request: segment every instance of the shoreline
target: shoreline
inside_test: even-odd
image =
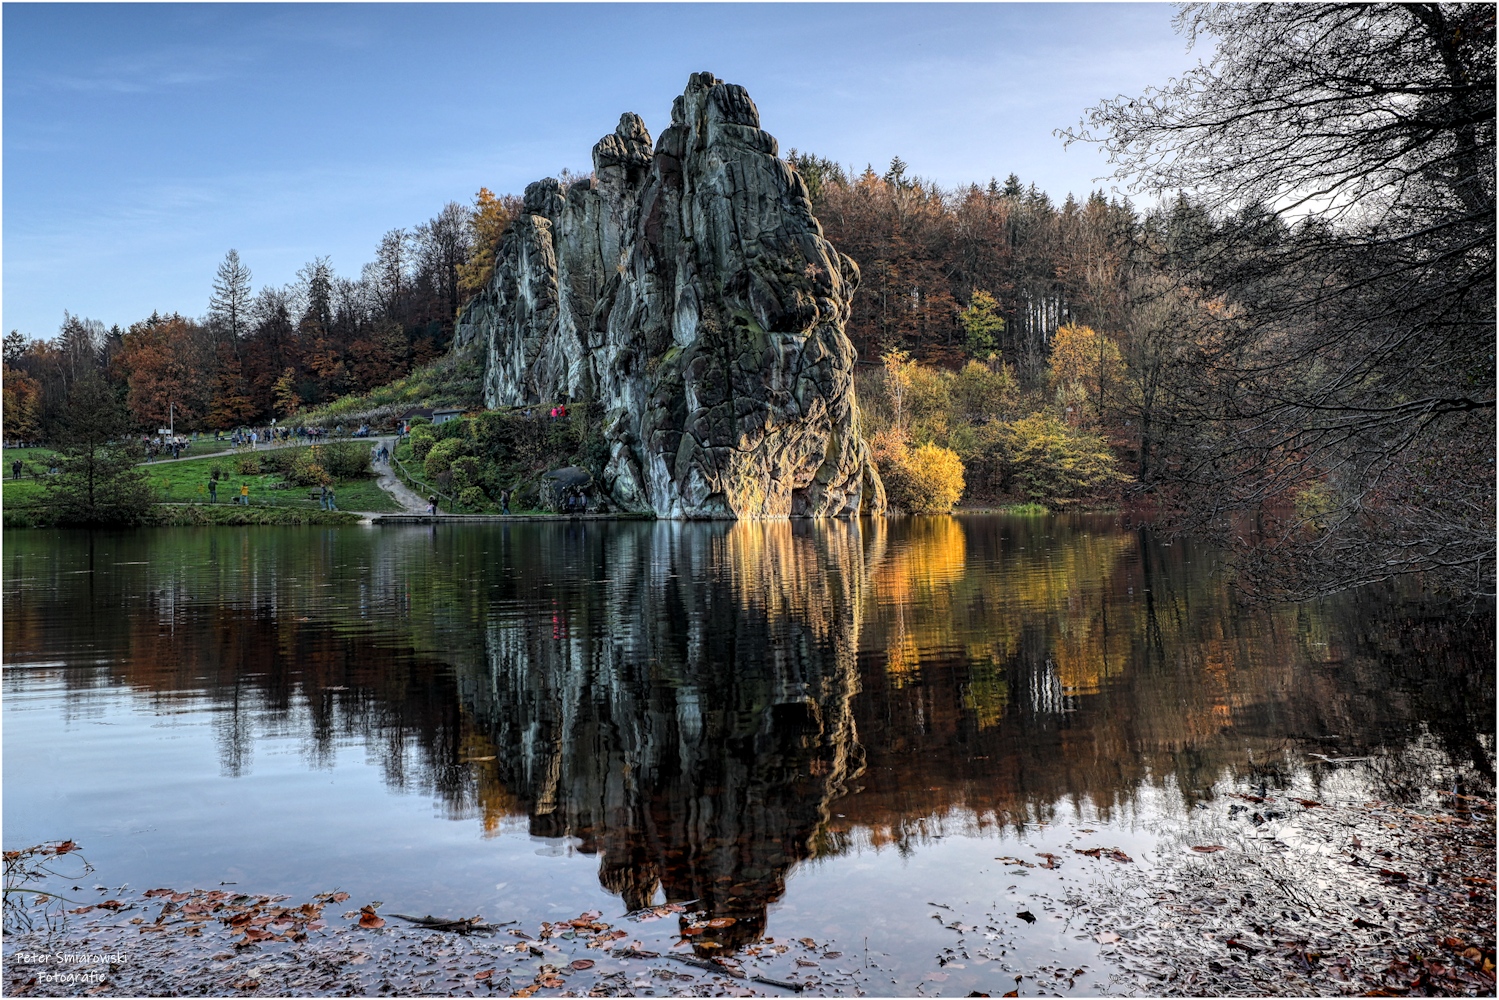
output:
[[[1225,794],[1165,842],[1156,859],[1055,857],[1051,864],[1095,868],[1080,886],[1033,895],[1035,904],[1065,907],[1100,945],[1110,984],[1164,996],[1492,995],[1494,979],[1494,802],[1488,797],[1433,791],[1408,804],[1299,799],[1291,788],[1258,795],[1248,782]],[[607,917],[596,910],[534,925],[513,919],[406,917],[332,890],[305,900],[222,888],[123,892],[67,911],[59,922],[6,933],[3,990],[12,996],[149,995],[408,995],[615,996],[622,995],[855,996],[888,993],[889,971],[857,961],[829,961],[859,951],[852,940],[800,938],[751,940],[719,958],[710,931],[734,923],[676,901]],[[1009,968],[986,960],[979,984],[995,995],[1024,979],[1026,995],[1072,989],[1070,966]],[[962,934],[971,915],[943,903],[945,918]],[[930,974],[920,981],[942,995]]]

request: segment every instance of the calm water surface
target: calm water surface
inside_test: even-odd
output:
[[[999,860],[1114,846],[1148,865],[1153,849],[1199,805],[1249,781],[1321,783],[1329,772],[1308,755],[1375,756],[1419,747],[1440,765],[1493,775],[1492,652],[1445,617],[1378,590],[1317,607],[1240,608],[1209,550],[1158,540],[1106,517],[1024,519],[995,516],[850,523],[690,524],[625,522],[342,529],[212,528],[103,533],[16,531],[4,534],[4,846],[73,838],[109,886],[240,887],[302,895],[339,888],[397,911],[535,921],[684,900],[737,921],[721,943],[730,950],[765,935],[814,938],[875,955],[894,992],[992,990],[995,971],[1054,959],[1090,969],[1077,988],[1101,989],[1109,963],[1055,902],[1098,868],[1025,869]],[[991,954],[930,976],[952,935],[935,903],[998,928]]]

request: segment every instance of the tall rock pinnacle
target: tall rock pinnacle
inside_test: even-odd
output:
[[[551,178],[527,186],[523,212],[502,237],[493,278],[459,315],[454,349],[483,356],[485,404],[494,407],[592,398],[602,405],[610,450],[602,483],[619,507],[668,517],[840,516],[884,512],[884,491],[860,431],[853,382],[855,353],[844,329],[859,276],[857,265],[824,239],[800,176],[777,155],[777,140],[759,128],[759,112],[744,89],[698,72],[673,104],[672,123],[653,146],[642,119],[630,113],[593,148],[594,179],[566,186]]]

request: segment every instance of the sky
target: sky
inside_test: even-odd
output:
[[[2,179],[0,186],[0,328],[53,337],[67,312],[123,327],[157,312],[206,313],[215,269],[232,247],[253,273],[253,286],[288,284],[313,257],[328,255],[337,273],[356,278],[384,232],[429,220],[449,201],[470,202],[479,187],[519,194],[530,181],[569,169],[586,173],[593,144],[631,110],[658,136],[691,72],[705,70],[747,89],[783,152],[795,148],[859,168],[901,157],[912,174],[949,186],[1017,175],[1058,200],[1098,188],[1110,168],[1097,150],[1055,138],[1102,98],[1140,93],[1208,57],[1174,32],[1168,4],[218,4],[4,4]]]

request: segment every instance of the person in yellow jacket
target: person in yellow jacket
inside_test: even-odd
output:
[[[248,506],[249,502],[249,485],[246,483],[242,483],[241,487],[239,500],[241,504]]]

